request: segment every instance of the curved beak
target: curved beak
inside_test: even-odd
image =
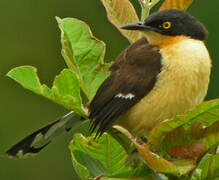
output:
[[[142,30],[140,31],[147,30],[153,30],[153,28],[144,24],[143,22],[135,22],[137,23],[132,23],[124,25],[120,27],[121,29],[130,30]]]

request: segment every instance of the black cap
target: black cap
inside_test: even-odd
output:
[[[152,14],[147,18],[146,18],[144,22],[140,22],[128,24],[121,27],[122,29],[133,30],[148,31],[152,31],[157,32],[161,34],[172,36],[182,35],[191,37],[192,38],[201,40],[205,40],[207,36],[207,31],[203,24],[187,13],[186,12],[174,9],[168,9],[170,10],[165,10],[157,12]]]

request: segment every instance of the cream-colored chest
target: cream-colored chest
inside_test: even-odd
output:
[[[170,46],[166,46],[160,50],[162,57],[162,69],[161,73],[157,76],[157,81],[153,89],[138,103],[127,112],[123,117],[120,123],[131,131],[134,135],[140,136],[147,135],[150,130],[156,123],[179,114],[184,114],[188,110],[194,107],[198,104],[202,102],[207,92],[209,81],[210,74],[211,64],[210,58],[207,50],[203,42],[195,40],[190,39],[186,39]]]
[[[201,41],[190,39],[184,39],[184,40],[172,45],[171,48],[167,46],[167,47],[161,49],[161,53],[163,57],[162,63],[163,67],[161,73],[159,74],[157,86],[164,90],[163,87],[167,88],[168,93],[172,98],[176,98],[176,101],[180,100],[191,106],[195,106],[201,102],[205,96],[207,92],[209,81],[211,66],[211,61],[207,50],[203,42]]]

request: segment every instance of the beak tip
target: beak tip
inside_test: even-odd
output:
[[[134,23],[126,24],[120,27],[120,29],[127,30],[140,30],[144,29],[144,24],[141,22],[136,22],[138,23]]]
[[[126,25],[122,25],[124,26],[120,26],[120,29],[127,30],[126,27]]]

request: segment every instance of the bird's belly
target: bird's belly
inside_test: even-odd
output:
[[[190,90],[183,87],[179,87],[173,88],[164,87],[159,89],[155,89],[132,108],[125,114],[122,118],[123,123],[120,124],[124,126],[136,136],[143,136],[148,135],[150,131],[157,123],[162,121],[173,117],[177,115],[184,114],[188,110],[194,107],[198,104],[204,99],[207,90],[202,90],[202,92],[195,91],[191,89]]]
[[[143,136],[147,135],[155,124],[169,118],[179,115],[183,114],[190,109],[194,108],[197,105],[202,102],[207,92],[209,81],[210,72],[211,64],[208,52],[204,49],[203,51],[204,55],[188,53],[187,51],[185,55],[178,53],[174,53],[174,55],[167,51],[163,50],[162,54],[165,55],[163,61],[163,67],[161,73],[157,76],[157,81],[154,87],[140,102],[135,105],[125,114],[121,117],[118,123],[126,128],[133,134],[136,136]],[[185,48],[182,52],[186,51]]]

